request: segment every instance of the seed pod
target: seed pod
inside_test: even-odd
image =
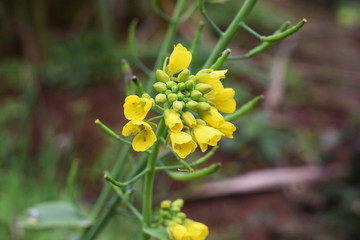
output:
[[[159,69],[156,72],[156,76],[159,82],[163,82],[165,83],[169,81],[170,81],[170,79],[168,75],[163,71]]]

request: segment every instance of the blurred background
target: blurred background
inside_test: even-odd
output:
[[[171,182],[166,174],[160,174],[156,180],[155,204],[166,198],[184,197],[186,201],[184,210],[190,218],[204,223],[210,227],[210,239],[314,239],[319,240],[360,239],[360,25],[360,1],[321,0],[316,1],[276,0],[272,1],[259,1],[246,23],[262,35],[269,35],[288,19],[293,25],[305,17],[309,22],[297,33],[284,41],[275,44],[265,52],[249,60],[229,61],[223,67],[229,69],[224,85],[235,89],[238,106],[262,93],[266,98],[255,109],[236,122],[237,130],[233,140],[223,140],[211,162],[221,162],[222,168],[210,177],[188,183]],[[74,201],[85,214],[95,202],[103,184],[103,171],[111,168],[119,157],[122,145],[109,137],[93,123],[96,118],[120,133],[125,121],[122,108],[125,96],[124,79],[121,70],[121,59],[126,58],[141,81],[146,79],[142,65],[132,59],[127,43],[129,25],[133,19],[139,19],[136,31],[137,53],[147,68],[152,68],[168,24],[154,13],[146,0],[111,0],[77,1],[63,0],[5,1],[0,3],[0,239],[60,239],[76,230],[64,228],[57,230],[47,229],[42,231],[22,229],[18,222],[29,207],[42,202],[57,200]],[[118,214],[98,239],[139,239],[139,225],[134,218]],[[243,2],[234,0],[210,0],[206,5],[208,13],[221,29],[225,29]],[[193,57],[193,69],[199,69],[219,38],[206,23],[197,53]],[[191,17],[180,25],[174,42],[189,47],[202,17],[196,10]],[[258,44],[258,39],[241,29],[230,45],[232,56],[242,55]],[[159,4],[166,13],[171,14],[175,1],[159,0]],[[134,195],[135,204],[139,205],[140,183]],[[130,169],[133,162],[129,162],[125,168]]]

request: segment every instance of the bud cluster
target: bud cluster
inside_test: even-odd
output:
[[[212,90],[212,86],[210,84],[202,83],[197,83],[195,75],[190,75],[190,71],[186,69],[179,73],[180,74],[176,77],[169,76],[165,71],[158,69],[156,74],[158,81],[153,85],[154,89],[160,93],[156,95],[155,100],[156,103],[161,104],[170,103],[172,109],[180,113],[188,110],[209,111],[211,106],[208,102],[204,95]]]

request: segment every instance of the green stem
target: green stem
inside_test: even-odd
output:
[[[157,58],[154,66],[154,70],[147,84],[146,88],[146,92],[150,94],[150,96],[153,90],[152,86],[154,83],[156,79],[156,70],[161,68],[164,60],[171,46],[171,44],[175,35],[177,26],[179,22],[180,18],[186,2],[186,0],[178,0],[177,3],[168,29],[163,42],[159,51],[159,54]]]
[[[203,69],[205,68],[209,68],[216,60],[219,56],[221,52],[225,49],[236,34],[241,26],[240,25],[241,22],[245,20],[246,16],[250,13],[255,4],[256,4],[257,0],[246,0],[239,11],[226,30],[223,35],[221,35],[219,40],[217,44],[209,57],[203,67]]]
[[[163,135],[166,127],[165,126],[164,120],[161,120],[158,127],[156,134],[158,139],[154,144],[152,147],[151,152],[148,159],[147,167],[148,171],[145,178],[143,197],[143,210],[142,208],[143,216],[143,227],[150,227],[151,225],[152,211],[152,198],[153,188],[155,173],[156,160],[157,160],[162,135]],[[143,236],[143,240],[149,240],[150,238],[149,234],[144,233]]]
[[[258,33],[248,26],[245,22],[241,22],[240,25],[241,26],[250,33],[254,36],[259,39],[261,39],[263,36]]]

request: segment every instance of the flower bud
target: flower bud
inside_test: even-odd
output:
[[[178,89],[181,91],[185,90],[185,83],[184,82],[180,82],[179,84],[178,82]]]
[[[185,82],[185,86],[187,90],[192,90],[195,84],[194,80],[188,80]]]
[[[163,71],[159,69],[156,72],[156,76],[159,82],[161,82],[165,83],[169,81],[170,81],[170,79],[168,75]]]
[[[166,94],[164,95],[168,95],[172,93],[172,91],[168,89],[164,92]]]
[[[177,217],[184,220],[186,218],[186,214],[182,212],[180,212],[176,214],[176,218]]]
[[[171,201],[169,200],[165,200],[161,202],[161,208],[166,209],[168,209],[170,207],[171,203]]]
[[[208,111],[212,108],[211,107],[208,103],[204,102],[199,102],[197,106],[197,109],[200,111]]]
[[[191,100],[186,103],[186,107],[190,110],[196,110],[197,108],[198,103],[195,101]]]
[[[176,82],[172,81],[168,81],[166,84],[167,88],[170,89],[174,86],[177,85]]]
[[[186,112],[184,113],[183,113],[181,117],[182,117],[182,119],[185,123],[185,124],[191,128],[195,127],[196,125],[196,120],[194,116],[191,112]],[[175,203],[177,201],[179,201],[177,200],[175,201],[173,202]]]
[[[157,83],[153,84],[154,89],[159,92],[161,93],[165,91],[166,89],[167,91],[167,87],[165,83],[161,82],[155,82]]]
[[[193,90],[191,93],[191,98],[196,101],[197,100],[202,96],[202,93],[201,92],[197,90]]]
[[[177,95],[174,93],[169,93],[171,94],[167,94],[169,95],[167,96],[169,101],[172,102],[176,101],[177,99]]]
[[[178,86],[176,85],[174,85],[171,89],[173,93],[177,93],[178,91]]]
[[[183,100],[184,96],[184,94],[180,92],[178,92],[177,95],[178,100]]]
[[[178,79],[177,77],[178,82],[184,82],[189,78],[190,72],[188,69],[186,69],[182,71],[178,76]]]
[[[199,97],[200,98],[196,101],[201,102],[208,102],[208,100],[204,97],[203,96]]]
[[[172,107],[176,112],[180,112],[183,108],[184,107],[184,103],[180,101],[174,101]]]
[[[199,91],[204,94],[205,94],[211,91],[212,90],[212,86],[208,84],[204,83],[198,83],[197,85],[196,83],[195,89]]]
[[[158,94],[157,94],[155,98],[155,102],[158,104],[164,104],[166,101],[166,95],[161,93],[160,93]]]

